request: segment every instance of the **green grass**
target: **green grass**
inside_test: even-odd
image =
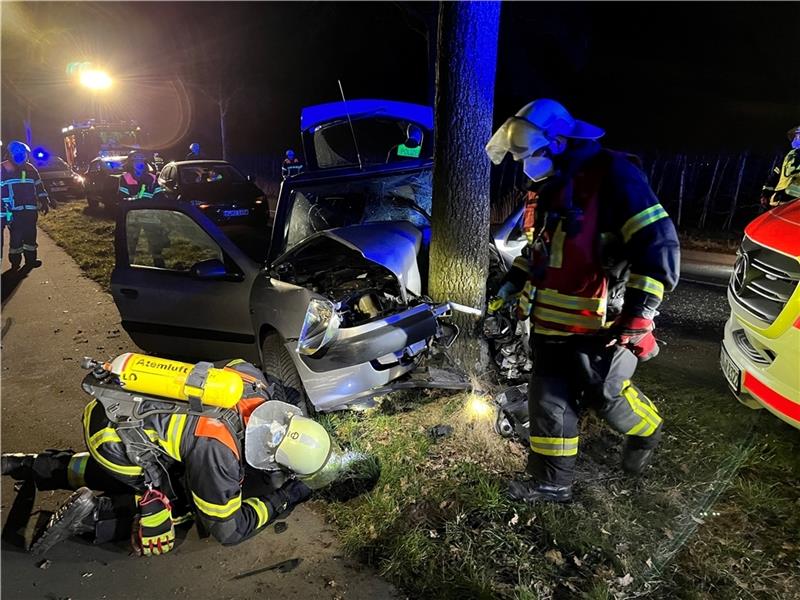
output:
[[[62,204],[39,219],[39,226],[61,247],[70,255],[87,275],[102,286],[104,290],[110,291],[110,279],[114,264],[114,252],[113,241],[115,224],[113,218],[109,214],[98,211],[88,211],[85,200],[73,200]]]

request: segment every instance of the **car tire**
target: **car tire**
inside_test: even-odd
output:
[[[272,399],[282,401],[299,407],[305,416],[312,416],[314,412],[313,407],[306,394],[299,374],[281,336],[276,333],[268,333],[262,343],[262,369],[266,375],[269,382],[274,385]]]
[[[91,197],[87,196],[87,201],[88,207],[90,211],[97,212],[99,209],[99,202]]]

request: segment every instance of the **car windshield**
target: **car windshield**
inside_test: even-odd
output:
[[[122,173],[124,169],[124,164],[122,159],[118,159],[116,160],[112,159],[104,159],[102,162],[105,169],[114,174]]]
[[[428,168],[410,173],[399,174],[388,174],[350,181],[298,187],[291,191],[290,200],[291,205],[286,226],[286,236],[284,250],[288,250],[314,233],[331,229],[373,222],[392,221],[408,221],[420,228],[424,233],[430,226],[429,218],[432,198],[432,170]]]
[[[67,163],[62,159],[58,157],[53,157],[45,161],[36,163],[37,168],[40,172],[57,171],[71,171],[71,169]]]
[[[243,175],[232,165],[220,163],[221,164],[201,164],[187,165],[179,167],[179,175],[181,184],[194,185],[202,185],[209,184],[218,185],[242,183],[246,181]]]

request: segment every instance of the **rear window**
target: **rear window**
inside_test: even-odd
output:
[[[242,183],[246,181],[243,175],[231,165],[223,164],[212,164],[208,165],[190,165],[179,167],[180,183],[190,185],[213,184],[221,185],[235,183]]]
[[[362,164],[383,164],[398,160],[396,148],[406,140],[406,132],[409,122],[403,120],[372,118],[369,119],[353,120],[351,129],[347,119],[320,126],[313,131],[313,143],[319,169],[359,165],[359,154]],[[354,133],[358,148],[358,153],[354,142]]]

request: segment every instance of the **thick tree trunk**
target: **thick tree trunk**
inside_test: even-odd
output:
[[[226,122],[228,107],[228,103],[220,98],[218,101],[220,126],[220,138],[222,157],[223,160],[228,160],[226,126]]]
[[[435,135],[435,157],[429,278],[429,293],[436,300],[449,300],[483,310],[488,269],[490,163],[483,150],[491,134],[500,8],[499,2],[441,2],[439,11]],[[483,371],[488,363],[488,353],[484,342],[478,337],[475,319],[458,313],[454,318],[462,333],[450,353],[466,371],[477,373]]]

